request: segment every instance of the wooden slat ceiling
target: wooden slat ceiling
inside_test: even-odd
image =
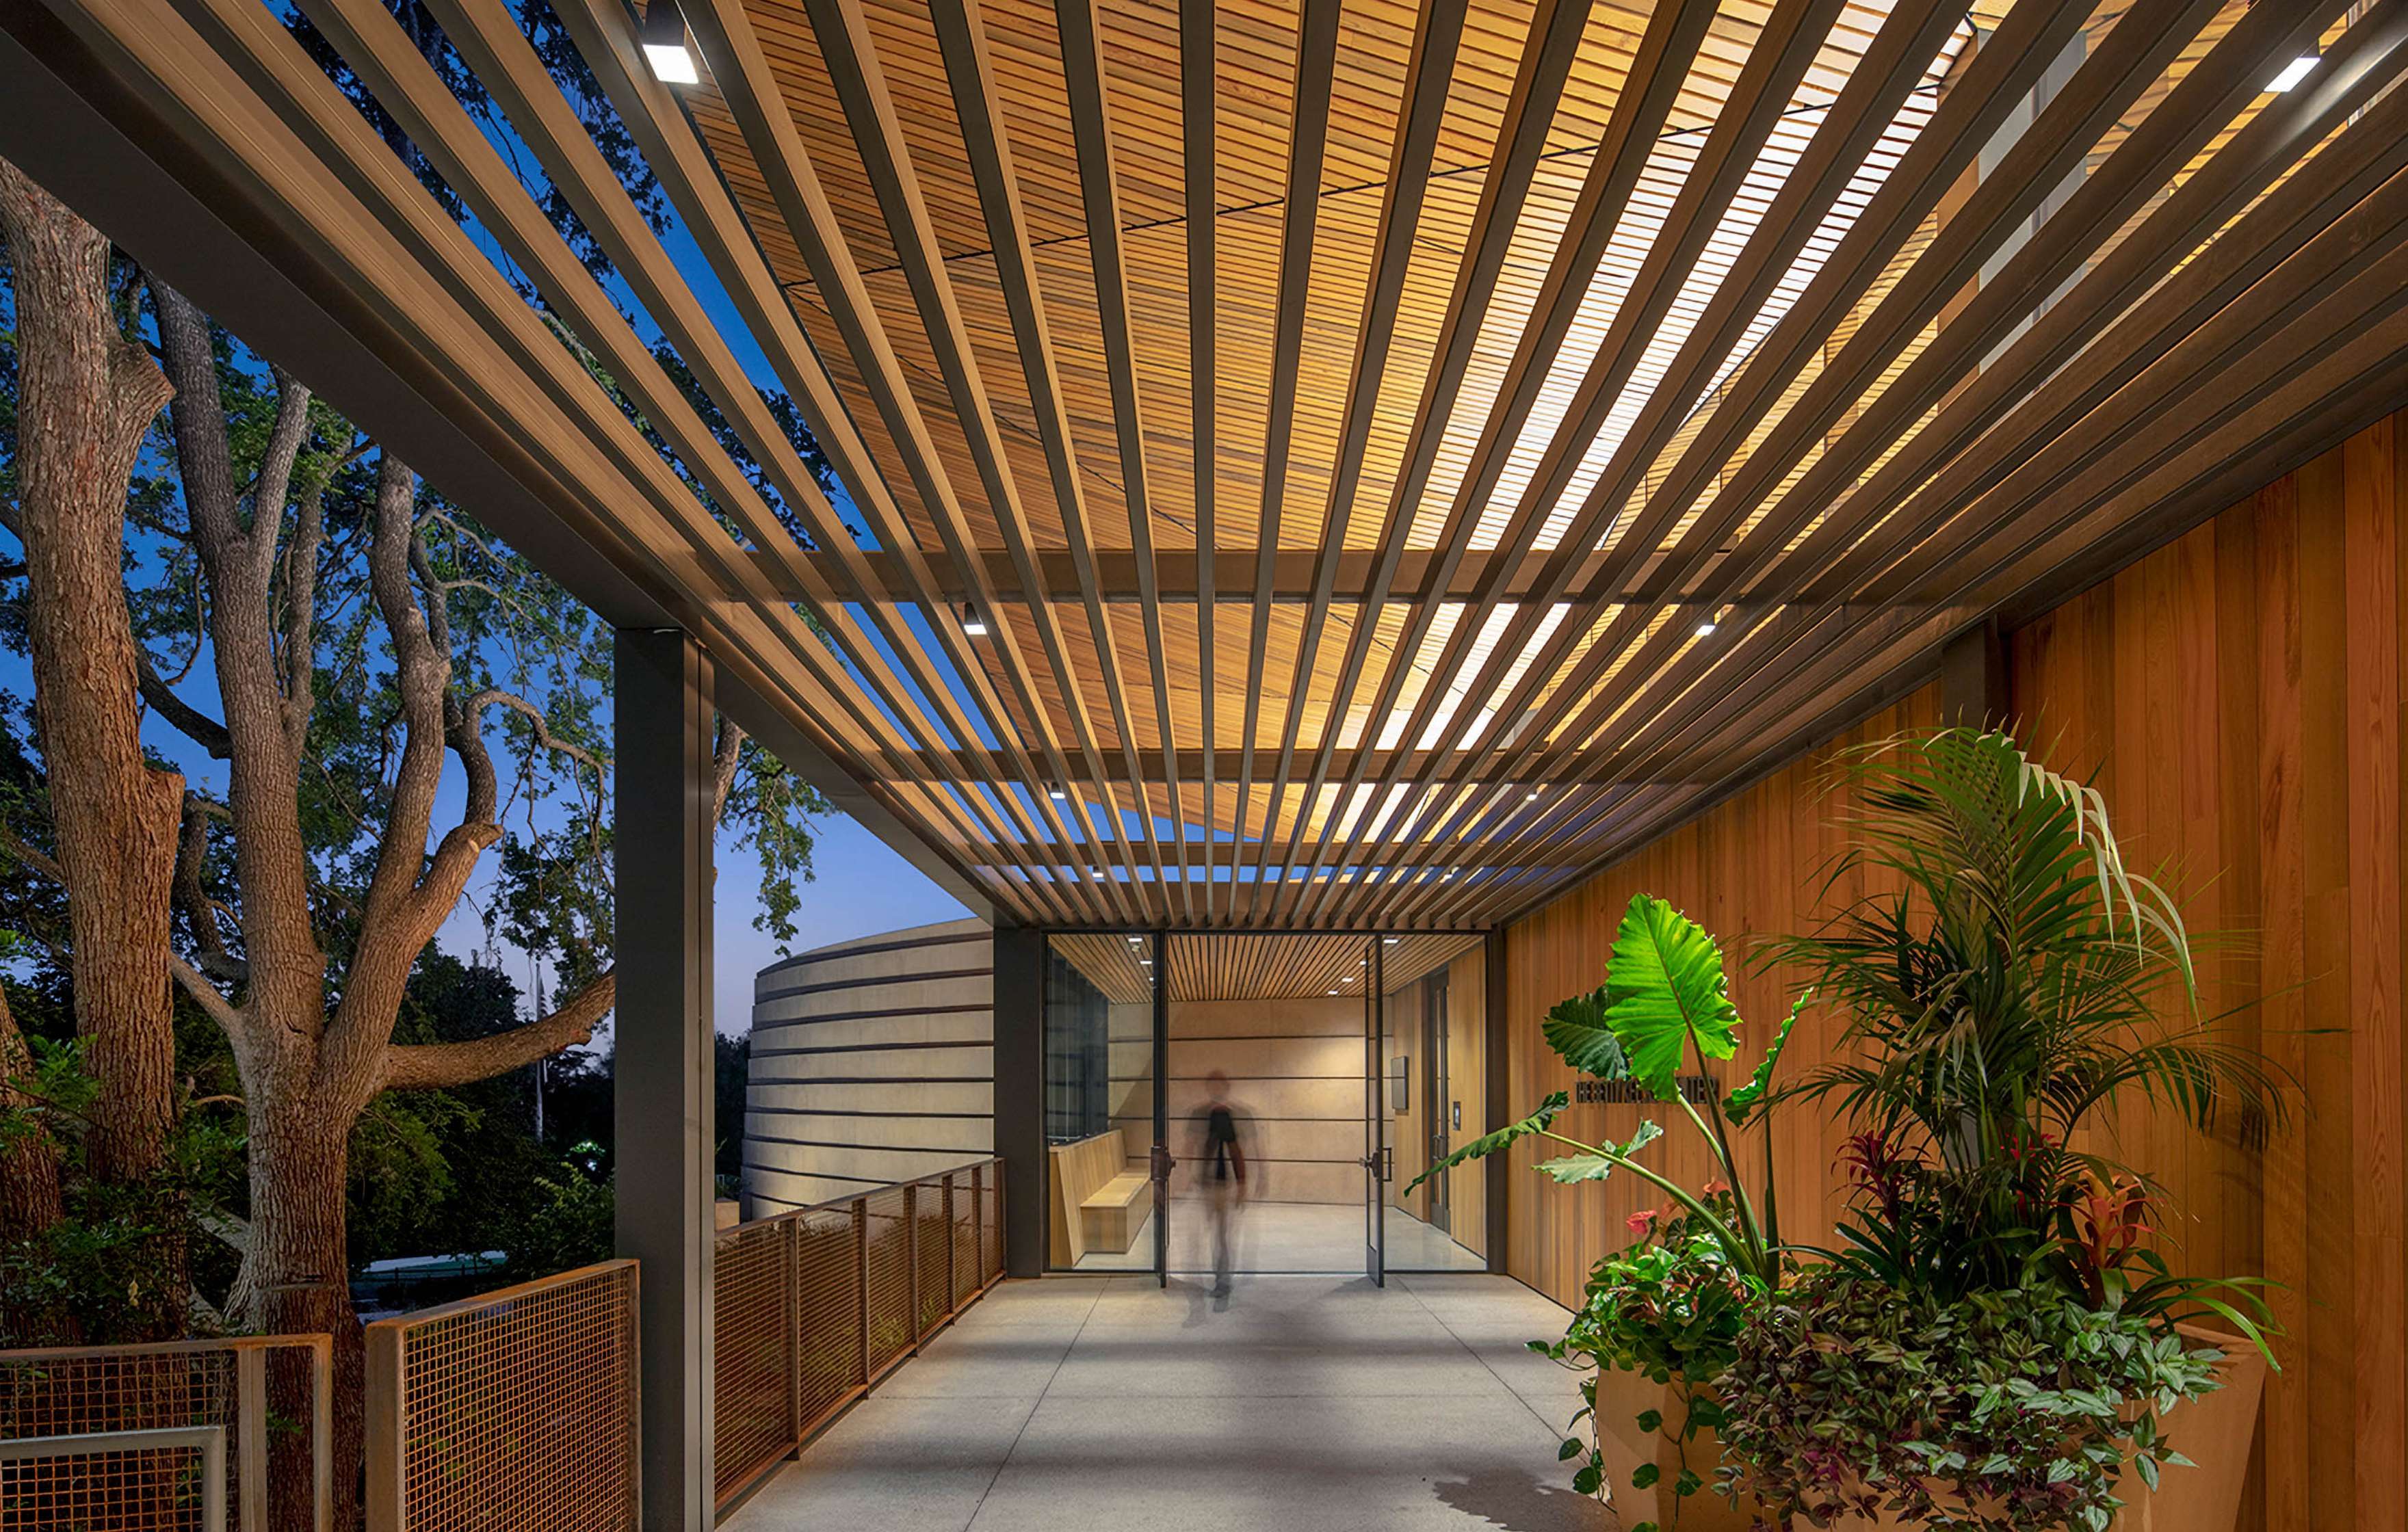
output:
[[[1361,998],[1376,960],[1383,993],[1393,995],[1482,944],[1480,935],[1462,933],[1407,933],[1373,938],[1353,934],[1274,935],[1233,934],[1175,934],[1168,938],[1167,998],[1171,1002],[1325,997]],[[1051,949],[1116,1004],[1150,1004],[1154,981],[1153,938],[1109,933],[1069,933],[1050,937]]]
[[[555,0],[722,294],[649,230],[500,0],[425,0],[509,129],[502,154],[376,0],[296,0],[474,217],[484,244],[461,237],[256,0],[82,0],[67,8],[191,100],[221,159],[307,153],[324,179],[282,193],[325,251],[367,273],[427,354],[517,410],[534,449],[698,607],[750,675],[775,681],[813,746],[1007,920],[1091,927],[1477,930],[1532,906],[1838,724],[1928,677],[1942,639],[2073,590],[2408,396],[2408,0],[1745,1],[1654,7],[1607,1],[684,0],[704,82],[673,90],[646,72],[623,0]],[[490,269],[495,251],[618,387],[615,401],[543,348]],[[733,464],[621,314],[631,296],[760,466]],[[738,361],[751,347],[810,427],[833,476],[815,480]],[[606,290],[567,252],[530,192],[573,206],[624,282]],[[159,23],[170,12],[251,93],[243,119]],[[2319,61],[2293,90],[2266,86],[2300,57]],[[707,515],[653,447],[709,492]]]

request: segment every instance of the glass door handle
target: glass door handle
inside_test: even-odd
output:
[[[1177,1162],[1170,1154],[1165,1145],[1155,1144],[1151,1149],[1150,1179],[1158,1183],[1167,1181]]]
[[[1383,1146],[1378,1152],[1376,1156],[1369,1154],[1359,1157],[1356,1163],[1368,1171],[1372,1172],[1379,1181],[1387,1182],[1393,1179],[1393,1146]]]

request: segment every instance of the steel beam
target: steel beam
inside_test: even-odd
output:
[[[675,630],[620,629],[614,654],[616,959],[620,975],[615,1024],[616,1253],[640,1262],[640,1457],[645,1532],[710,1532],[714,1515],[713,1451],[714,1039],[712,1008],[713,712],[710,661],[691,636]]]

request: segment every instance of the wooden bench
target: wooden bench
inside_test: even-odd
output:
[[[1082,1140],[1052,1146],[1048,1154],[1052,1216],[1049,1242],[1051,1262],[1056,1268],[1072,1267],[1091,1250],[1126,1251],[1135,1242],[1136,1227],[1144,1216],[1128,1212],[1144,1194],[1148,1180],[1142,1167],[1130,1166],[1122,1131],[1116,1127]]]
[[[1132,1247],[1145,1217],[1153,1210],[1149,1178],[1142,1170],[1129,1170],[1117,1175],[1080,1203],[1084,1245],[1090,1250],[1125,1252]]]

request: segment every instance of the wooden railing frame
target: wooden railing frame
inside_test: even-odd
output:
[[[310,1368],[311,1423],[312,1526],[319,1532],[332,1532],[332,1340],[324,1334],[275,1334],[76,1347],[49,1347],[0,1351],[0,1371],[49,1362],[88,1364],[116,1358],[128,1359],[230,1352],[236,1362],[235,1417],[236,1450],[234,1483],[241,1487],[238,1532],[265,1532],[269,1519],[267,1439],[267,1358],[273,1351],[306,1351]],[[103,1437],[142,1435],[161,1446],[177,1446],[166,1436],[201,1427],[167,1427],[67,1437],[22,1438],[9,1444],[11,1456],[43,1456],[39,1443],[96,1442]],[[222,1526],[224,1494],[223,1428],[220,1425],[216,1453],[220,1473],[219,1506]],[[80,1452],[93,1453],[123,1450],[86,1444]],[[208,1453],[198,1439],[181,1444]]]

